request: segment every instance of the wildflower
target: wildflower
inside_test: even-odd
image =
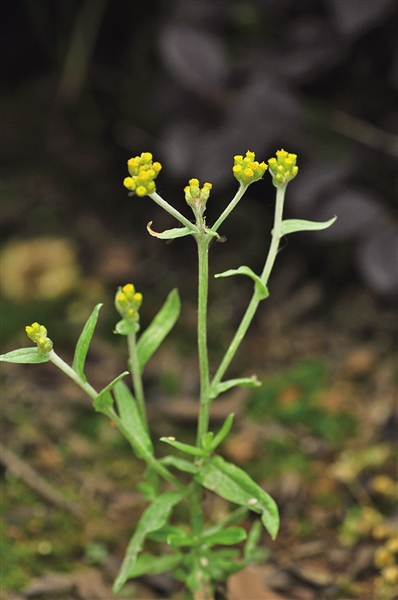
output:
[[[264,162],[259,163],[255,159],[255,153],[253,152],[247,151],[245,157],[237,154],[234,158],[234,165],[232,168],[235,178],[240,182],[247,186],[256,181],[262,178],[269,165]]]
[[[298,174],[298,168],[296,165],[297,155],[289,153],[282,149],[276,152],[276,157],[271,158],[268,160],[268,164],[273,180],[273,182],[276,187],[285,185]]]
[[[47,354],[51,351],[53,347],[53,343],[50,338],[47,337],[47,329],[42,325],[34,321],[31,326],[26,326],[25,330],[29,338],[37,344],[39,353],[42,354]]]
[[[205,183],[201,189],[200,184],[198,179],[192,179],[188,181],[189,185],[184,188],[186,203],[190,205],[195,214],[203,214],[205,210],[207,201],[209,197],[212,187],[212,183]]]
[[[136,292],[133,284],[127,284],[122,287],[119,287],[115,297],[115,306],[120,315],[129,322],[135,322],[139,321],[139,315],[138,311],[142,303],[143,297],[141,293]]]
[[[154,181],[163,166],[158,162],[153,162],[152,154],[148,152],[144,152],[140,155],[129,159],[127,163],[129,174],[130,176],[125,178],[123,183],[126,188],[138,196],[142,197],[150,194],[156,191],[156,186]]]

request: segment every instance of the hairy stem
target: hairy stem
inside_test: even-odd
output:
[[[136,336],[136,332],[130,332],[127,337],[129,354],[129,364],[131,371],[134,393],[141,419],[141,420],[148,431],[148,426],[146,413],[144,393],[142,381],[141,373],[137,351]]]
[[[213,390],[221,381],[224,375],[236,353],[249,327],[261,300],[255,290],[247,309],[224,357],[211,383]],[[262,282],[267,285],[270,274],[275,261],[279,246],[281,235],[283,208],[286,186],[276,188],[276,202],[271,244],[261,277]]]

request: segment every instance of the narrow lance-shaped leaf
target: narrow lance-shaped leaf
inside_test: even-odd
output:
[[[257,380],[256,376],[251,376],[253,377],[238,378],[225,381],[219,383],[211,389],[211,397],[216,398],[220,394],[228,390],[233,387],[237,386],[247,388],[261,387],[262,383]]]
[[[193,474],[197,474],[199,467],[192,462],[172,455],[167,456],[163,457],[158,461],[162,464],[168,466],[173,466],[181,471],[186,472]]]
[[[205,534],[200,537],[200,541],[207,544],[214,545],[218,544],[229,545],[233,545],[238,543],[246,539],[247,535],[246,531],[241,527],[230,527],[214,533]]]
[[[279,527],[279,517],[277,505],[273,499],[259,486],[252,479],[247,473],[235,465],[226,461],[221,456],[215,456],[204,463],[199,472],[194,478],[202,485],[226,499],[261,514],[261,520],[273,539],[275,538]]]
[[[182,227],[170,229],[160,233],[158,233],[151,229],[152,221],[147,224],[147,229],[150,234],[155,237],[162,239],[174,239],[188,235],[192,235],[193,231],[187,227]]]
[[[110,392],[117,383],[129,373],[127,370],[113,380],[104,388],[103,388],[94,401],[93,404],[94,409],[99,412],[104,412],[108,408],[110,408],[113,404],[113,399]]]
[[[84,371],[85,362],[92,336],[98,319],[99,311],[103,304],[97,304],[87,321],[84,327],[76,345],[72,367],[82,380],[86,382],[87,380]]]
[[[154,353],[172,328],[177,320],[180,313],[181,306],[178,291],[177,289],[173,289],[169,294],[164,304],[145,331],[141,335],[137,343],[137,351],[141,372],[149,359]]]
[[[50,359],[49,353],[43,354],[39,352],[37,347],[29,347],[25,348],[22,348],[11,351],[5,354],[0,355],[0,361],[3,362],[15,363],[24,364],[38,364],[48,362]]]
[[[261,280],[261,278],[252,271],[252,269],[246,266],[242,266],[237,269],[231,269],[221,273],[213,275],[216,278],[233,276],[234,275],[245,275],[249,277],[254,281],[258,296],[260,300],[262,300],[268,297],[269,293],[267,288]]]
[[[128,546],[122,565],[113,587],[114,594],[118,593],[132,572],[136,563],[138,554],[142,550],[145,539],[148,534],[161,528],[167,523],[173,507],[179,503],[188,493],[185,489],[184,491],[172,491],[166,492],[158,497],[144,512],[140,520]]]
[[[140,416],[136,402],[128,387],[122,381],[118,381],[114,388],[114,392],[121,422],[123,426],[128,434],[128,438],[137,455],[141,458],[149,453],[153,456],[153,446],[150,438]]]
[[[321,230],[326,229],[332,225],[336,221],[337,217],[336,216],[325,222],[316,222],[298,219],[290,219],[282,221],[281,232],[281,236],[296,232],[302,231],[306,231]]]
[[[211,451],[214,451],[222,442],[226,438],[230,431],[232,426],[234,417],[234,413],[230,413],[226,418],[222,426],[215,436],[211,443]]]
[[[134,578],[143,575],[155,575],[171,571],[179,565],[182,559],[182,555],[179,552],[171,555],[160,555],[156,556],[148,553],[143,553],[138,557],[134,566],[128,574],[128,578]]]
[[[207,452],[200,448],[187,444],[178,441],[171,437],[160,437],[160,441],[164,442],[182,451],[191,455],[203,457],[207,456]]]

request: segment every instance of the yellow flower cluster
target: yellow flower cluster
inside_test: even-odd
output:
[[[42,325],[34,321],[31,326],[26,326],[25,330],[29,338],[37,344],[39,352],[42,354],[47,354],[51,351],[53,347],[53,343],[47,336],[47,329]]]
[[[188,181],[189,185],[184,188],[186,202],[193,208],[194,212],[197,211],[202,215],[204,211],[212,188],[212,183],[205,183],[201,189],[200,184],[198,179],[193,178]]]
[[[141,293],[137,293],[133,284],[127,284],[117,290],[115,301],[115,306],[120,315],[129,322],[137,322],[139,319],[138,311],[142,303],[143,297]]]
[[[126,177],[123,182],[125,187],[132,192],[141,197],[148,195],[156,191],[156,186],[154,181],[163,166],[158,162],[153,162],[152,154],[148,152],[144,152],[139,156],[137,156],[128,160],[127,164],[130,177]]]
[[[268,164],[273,180],[274,186],[280,186],[286,184],[298,174],[298,168],[296,165],[297,155],[289,153],[282,149],[276,152],[276,158],[274,157],[269,159]]]
[[[253,152],[247,151],[245,157],[238,155],[234,156],[234,165],[232,169],[234,175],[237,180],[245,185],[249,185],[254,182],[262,178],[269,165],[264,162],[259,163],[255,159],[255,153]]]

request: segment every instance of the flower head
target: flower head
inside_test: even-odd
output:
[[[138,311],[142,303],[143,297],[141,293],[137,293],[133,284],[127,284],[122,287],[119,287],[115,297],[115,306],[120,315],[125,319],[131,323],[139,321],[139,315]]]
[[[235,178],[240,182],[247,186],[256,181],[262,178],[268,167],[265,162],[258,163],[255,159],[255,153],[253,152],[247,151],[245,157],[238,155],[234,157],[234,165],[232,168]]]
[[[188,181],[189,185],[184,188],[186,203],[190,205],[194,212],[195,213],[203,214],[205,210],[207,201],[209,197],[212,187],[212,183],[205,183],[201,189],[200,184],[198,179],[192,179]]]
[[[31,326],[26,326],[25,330],[29,338],[37,344],[39,353],[42,354],[47,354],[51,351],[53,347],[53,343],[50,338],[47,337],[47,329],[42,325],[34,321]]]
[[[129,159],[127,163],[128,169],[130,176],[125,178],[123,183],[126,188],[137,195],[141,197],[148,195],[156,191],[156,186],[154,181],[163,166],[158,162],[153,162],[152,154],[148,152],[145,152],[138,156]]]
[[[268,164],[273,180],[273,182],[276,187],[285,185],[298,174],[298,168],[296,165],[297,155],[295,154],[289,153],[282,149],[276,152],[276,158],[274,157],[269,159]]]

